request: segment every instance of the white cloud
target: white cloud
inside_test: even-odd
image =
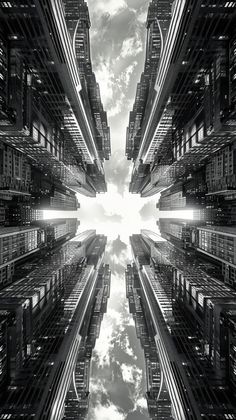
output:
[[[111,361],[111,354],[114,347],[114,341],[120,344],[120,338],[121,334],[124,330],[124,323],[122,317],[122,313],[114,309],[113,303],[110,299],[108,303],[109,305],[109,309],[108,313],[104,317],[102,323],[102,328],[101,328],[99,337],[96,342],[96,346],[94,352],[94,356],[97,356],[98,360],[98,365],[103,367],[105,366],[109,366]]]
[[[119,266],[120,268],[119,273],[122,271],[124,273],[126,266],[132,258],[132,256],[129,249],[131,247],[128,247],[127,250],[122,251],[119,256],[112,254],[114,255],[110,255],[109,260],[109,262],[112,272],[113,270],[113,265],[114,267]],[[114,268],[114,270],[115,272],[116,270]],[[107,251],[108,253],[108,250]]]
[[[139,213],[143,221],[145,221],[152,220],[153,218],[157,219],[157,211],[156,206],[157,198],[154,200],[152,200],[152,199],[144,203],[143,207],[139,210]],[[158,195],[158,200],[159,198],[159,193]]]
[[[107,112],[108,117],[113,117],[119,114],[123,109],[125,102],[125,95],[124,93],[120,91],[119,93],[119,97],[115,99],[115,105],[110,107],[108,107]]]
[[[137,402],[136,406],[141,408],[143,409],[147,409],[147,402],[145,398],[143,397],[142,397],[138,399]]]
[[[116,77],[113,69],[116,65],[115,60],[106,62],[101,60],[95,69],[96,77],[100,87],[101,96],[104,107],[106,109],[108,117],[115,117],[126,108],[129,110],[129,102],[127,102],[125,92],[124,94],[124,89],[128,88],[133,72],[138,63],[135,61],[131,64],[123,71]]]
[[[105,109],[108,105],[113,99],[114,96],[115,78],[114,72],[113,72],[111,63],[109,61],[102,61],[102,59],[100,59],[100,63],[96,66],[95,70],[96,76],[96,80],[98,81],[100,89],[102,101]]]
[[[81,207],[77,212],[44,211],[48,218],[77,217],[80,221],[82,212],[83,218],[79,227],[79,233],[87,229],[97,227],[97,233],[101,233],[107,236],[109,241],[116,239],[118,234],[120,235],[122,241],[128,244],[129,242],[129,236],[135,233],[140,233],[140,229],[148,229],[157,232],[156,220],[158,219],[158,212],[148,219],[142,220],[140,213],[144,203],[148,203],[154,199],[146,200],[135,194],[131,194],[126,190],[123,195],[122,195],[117,192],[117,186],[113,183],[108,185],[108,191],[106,194],[98,195],[95,200],[78,194],[77,196]],[[99,207],[97,206],[102,206],[104,210],[99,216],[100,222],[97,218]],[[130,259],[132,254],[128,254],[129,250],[125,255]],[[118,215],[123,222],[118,223]],[[114,257],[117,264],[120,260]],[[108,220],[104,220],[106,216]],[[121,263],[125,262],[125,258]]]
[[[97,231],[97,233],[102,233],[108,237],[108,240],[116,240],[118,233],[122,241],[128,244],[129,242],[129,236],[135,233],[140,233],[140,229],[148,229],[153,231],[157,231],[156,220],[158,217],[158,211],[154,216],[147,220],[143,221],[139,212],[145,203],[153,200],[153,198],[145,200],[138,195],[128,193],[127,188],[122,196],[119,192],[118,194],[117,187],[114,183],[108,183],[108,192],[105,194],[97,195],[96,199],[92,199],[79,194],[77,195],[80,207],[74,216],[80,220],[81,218],[80,214],[83,213],[83,217],[79,228],[79,232],[96,227]],[[71,212],[62,212],[51,211],[49,217],[49,210],[47,214],[49,218],[71,217]],[[100,222],[95,218],[98,211],[98,205],[103,206],[105,214],[108,218],[108,220],[104,220],[100,216]],[[113,215],[119,215],[123,222],[119,224],[114,220],[109,219]],[[127,257],[131,259],[131,254],[126,253]],[[96,226],[93,223],[96,220]]]
[[[109,310],[109,315],[113,321],[114,323],[115,321],[116,325],[121,325],[122,319],[122,314],[115,310],[111,308]]]
[[[143,51],[142,41],[138,34],[134,34],[136,35],[133,37],[128,38],[124,40],[122,45],[121,52],[121,57],[125,58],[123,57],[135,56],[141,52]]]
[[[98,13],[102,14],[107,13],[112,16],[116,15],[116,14],[125,9],[128,7],[126,1],[124,0],[99,0],[101,1],[94,0],[90,0],[89,3],[90,10],[94,10],[93,11],[94,14]]]
[[[145,23],[147,19],[147,12],[146,10],[137,15],[137,20],[141,23]]]
[[[101,96],[104,108],[107,112],[108,117],[115,117],[126,108],[129,110],[128,105],[130,104],[126,100],[126,95],[123,90],[129,87],[130,80],[134,70],[137,65],[137,61],[128,66],[123,72],[116,77],[116,59],[104,61],[101,56],[99,62],[94,69],[96,75],[96,79],[99,84],[100,88]]]
[[[111,282],[111,301],[113,305],[113,299],[114,301],[118,300],[119,297],[121,301],[123,298],[125,301],[126,302],[127,302],[126,297],[126,291],[124,285],[124,276],[117,276],[112,275]],[[114,307],[111,304],[112,308]]]
[[[112,325],[112,321],[110,317],[106,315],[103,320],[102,326],[99,337],[96,342],[96,347],[93,354],[98,356],[99,364],[99,366],[103,366],[107,365],[107,367],[110,363],[110,353],[114,346],[113,345],[112,341],[114,334],[114,325]]]
[[[94,410],[94,412],[92,418],[94,420],[124,420],[126,416],[124,413],[119,410],[118,409],[115,405],[111,404],[112,405],[106,406],[98,405]]]
[[[126,335],[125,339],[123,343],[124,351],[125,349],[126,354],[133,358],[133,360],[137,360],[137,356],[134,353],[133,349],[131,348],[128,336]]]
[[[121,368],[123,380],[125,382],[131,383],[135,385],[135,388],[138,387],[142,378],[142,370],[140,369],[135,365],[133,365],[123,364],[125,363],[121,364]]]
[[[125,325],[135,327],[135,323],[133,317],[129,316],[129,318],[127,320],[127,324]]]
[[[98,379],[100,378],[95,378],[91,377],[90,380],[89,389],[90,387],[90,392],[97,395],[98,394],[107,394],[107,391],[104,385],[101,380]]]
[[[138,64],[137,61],[135,61],[127,67],[121,74],[117,80],[120,84],[121,81],[123,83],[125,87],[128,87],[130,80],[135,68]]]

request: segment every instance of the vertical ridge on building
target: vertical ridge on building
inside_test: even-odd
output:
[[[130,239],[134,262],[133,266],[129,265],[126,274],[129,301],[135,306],[135,293],[138,298],[146,325],[150,325],[148,334],[149,340],[154,339],[155,343],[153,353],[159,361],[159,379],[162,371],[166,388],[165,401],[166,413],[164,419],[196,419],[203,418],[207,419],[215,417],[219,419],[236,418],[235,393],[234,351],[235,339],[235,291],[217,277],[217,270],[212,270],[213,264],[190,251],[169,241],[165,241],[153,232],[143,230],[140,234],[132,235]],[[157,398],[153,407],[153,411],[149,409],[151,418],[157,418],[158,411],[162,406]]]
[[[24,160],[28,170],[28,181],[31,168],[75,191],[88,196],[95,196],[97,192],[106,192],[106,184],[102,161],[110,156],[110,134],[106,114],[101,103],[99,87],[91,68],[89,37],[89,18],[87,4],[83,1],[60,1],[52,3],[48,1],[22,1],[19,8],[19,2],[0,2],[0,20],[1,24],[0,41],[1,62],[0,67],[0,98],[0,136],[3,148],[7,148]],[[29,188],[26,182],[22,182],[22,191],[29,193]],[[6,168],[2,166],[4,176]]]
[[[176,181],[191,176],[193,172],[204,166],[210,159],[217,160],[223,151],[219,150],[225,147],[225,154],[232,149],[235,135],[235,2],[220,0],[212,2],[203,0],[196,2],[191,0],[179,1],[166,1],[154,0],[150,3],[147,20],[148,30],[146,52],[145,69],[137,88],[136,99],[127,130],[126,153],[128,159],[132,159],[134,163],[130,186],[130,193],[139,193],[144,197],[156,194]],[[225,169],[221,182],[221,189],[235,189],[234,170]],[[210,193],[217,190],[214,185],[217,175],[213,175],[208,164]],[[156,24],[155,44],[152,36]],[[156,64],[147,69],[149,62]],[[149,26],[150,22],[154,25],[151,32]]]
[[[4,419],[9,416],[13,419],[62,419],[66,412],[73,418],[78,418],[79,412],[83,413],[85,405],[88,409],[89,381],[89,374],[88,370],[93,347],[99,332],[102,316],[105,311],[110,288],[110,273],[109,266],[102,264],[106,245],[106,238],[102,235],[97,235],[95,231],[87,231],[71,240],[57,246],[54,250],[32,264],[30,269],[22,269],[21,278],[0,291],[1,345],[1,358],[0,389],[1,397],[0,418]],[[74,391],[77,399],[71,393],[71,389],[75,385]],[[73,406],[77,410],[73,417]]]

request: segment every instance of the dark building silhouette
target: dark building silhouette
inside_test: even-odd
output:
[[[49,1],[43,2],[0,2],[1,15],[0,20],[0,51],[1,55],[0,72],[0,136],[2,143],[0,149],[1,190],[29,194],[32,168],[38,169],[41,173],[75,191],[90,196],[95,196],[97,192],[106,192],[106,186],[102,160],[110,158],[110,140],[106,114],[103,109],[100,97],[99,88],[91,67],[89,39],[89,18],[87,5],[83,0],[75,2],[68,0],[54,5]]]
[[[43,245],[44,241],[44,236],[43,231],[41,231],[39,227],[11,227],[7,228],[0,228],[0,249],[1,255],[0,260],[0,264],[1,282],[0,287],[4,287],[7,283],[12,282],[12,278],[15,271],[15,267],[22,259],[27,258],[33,254],[38,252]]]
[[[110,132],[101,100],[99,87],[92,69],[89,35],[90,22],[87,4],[83,0],[71,1],[0,1],[0,402],[0,419],[41,419],[86,418],[89,402],[89,380],[92,351],[98,336],[110,291],[110,269],[103,262],[107,238],[91,230],[76,236],[79,223],[76,218],[44,219],[44,210],[76,211],[79,207],[76,192],[91,197],[107,191],[103,163],[110,155]]]
[[[83,234],[77,236],[72,240],[59,246],[32,265],[32,270],[27,275],[0,291],[1,359],[0,387],[1,397],[0,418],[3,419],[9,416],[14,419],[24,418],[53,419],[62,419],[68,412],[68,418],[76,418],[83,413],[88,401],[89,387],[89,366],[91,355],[99,330],[103,314],[106,310],[106,303],[109,296],[110,280],[110,271],[108,266],[102,263],[107,239],[102,235],[96,235],[95,231],[88,231]],[[72,415],[77,411],[77,417]]]
[[[158,224],[160,232],[163,238],[169,241],[178,248],[184,249],[197,255],[201,260],[205,260],[216,266],[223,277],[224,281],[235,289],[236,285],[235,281],[236,269],[236,243],[235,214],[236,205],[234,197],[227,195],[217,195],[213,197],[212,194],[197,193],[196,189],[191,191],[187,190],[189,182],[176,184],[162,192],[159,202],[159,217]],[[187,209],[192,210],[192,219],[184,219],[184,214],[177,215],[175,210],[185,210]],[[169,210],[167,218],[165,212]]]
[[[43,176],[41,172],[32,167],[32,180],[30,192],[31,193],[32,205],[33,207],[38,209],[59,210],[63,210],[67,211],[72,210],[77,210],[79,204],[74,191],[66,187],[62,184],[58,182],[54,179],[47,176]]]
[[[163,418],[186,419],[215,418],[219,419],[236,418],[235,393],[234,353],[235,319],[235,291],[218,279],[212,269],[213,265],[208,261],[199,259],[196,255],[172,244],[169,240],[165,241],[152,232],[142,231],[141,235],[133,235],[130,239],[135,265],[128,267],[126,277],[131,288],[129,292],[131,296],[138,292],[140,304],[143,309],[146,325],[152,325],[153,330],[149,335],[149,339],[154,338],[155,345],[154,352],[159,361],[159,376],[163,375],[163,380],[159,382],[159,397],[165,389],[166,402],[170,400],[171,404],[171,414]],[[151,414],[152,418],[158,418],[158,398],[156,399],[155,417]]]
[[[169,186],[174,182],[187,177],[207,163],[207,186],[210,194],[228,194],[235,190],[235,155],[234,151],[235,101],[235,3],[222,0],[214,1],[162,1],[154,0],[150,3],[147,21],[147,28],[150,22],[150,15],[156,24],[156,44],[150,42],[151,32],[147,36],[147,57],[153,52],[158,63],[152,76],[145,71],[138,86],[134,109],[130,116],[129,126],[127,132],[126,154],[129,159],[133,159],[134,165],[130,185],[130,192],[139,193],[144,197],[152,195]],[[149,92],[149,85],[154,87]],[[145,92],[141,97],[139,92]]]
[[[77,219],[59,219],[55,220],[37,222],[37,226],[22,226],[6,227],[0,228],[0,288],[13,281],[13,276],[16,272],[16,267],[22,264],[31,257],[39,257],[41,253],[44,253],[50,250],[75,236],[78,228],[78,223]]]
[[[141,76],[140,82],[138,83],[134,105],[130,115],[129,125],[127,130],[126,154],[128,159],[136,159],[139,153],[142,131],[142,126],[144,123],[145,117],[148,118],[148,108],[150,112],[149,104],[153,99],[156,75],[169,24],[171,17],[171,7],[172,1],[168,0],[156,1],[158,0],[153,0],[149,6],[146,24],[147,30],[146,52],[144,70]],[[132,183],[129,187],[132,188]]]
[[[87,322],[85,321],[81,332],[82,340],[73,374],[73,378],[65,401],[65,412],[64,419],[69,419],[74,420],[78,418],[82,419],[86,419],[88,414],[90,393],[89,392],[89,381],[90,377],[92,352],[99,334],[104,313],[107,311],[107,303],[110,293],[110,283],[111,273],[108,265],[102,265],[98,272],[98,277],[95,294],[94,303],[88,311]]]
[[[31,198],[22,201],[20,197],[13,197],[11,201],[6,206],[5,202],[2,207],[4,211],[4,219],[2,223],[5,226],[30,226],[35,222],[44,218],[44,214],[42,210],[33,206]]]
[[[127,266],[126,274],[126,295],[129,301],[129,311],[133,316],[135,323],[137,336],[140,340],[141,345],[144,351],[145,358],[147,391],[146,396],[148,410],[150,418],[163,420],[173,418],[171,415],[171,402],[166,385],[155,343],[155,330],[151,318],[146,311],[142,301],[142,292],[138,272],[134,264]]]

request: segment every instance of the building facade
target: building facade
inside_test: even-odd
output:
[[[204,1],[194,2],[190,0],[170,2],[161,2],[157,0],[150,3],[147,23],[152,10],[153,20],[157,22],[162,42],[158,44],[158,66],[156,66],[152,93],[148,96],[139,113],[139,131],[133,131],[133,118],[131,114],[127,135],[127,157],[135,161],[129,190],[147,197],[161,191],[177,180],[187,177],[200,168],[215,154],[215,160],[222,160],[221,173],[212,171],[211,165],[216,166],[216,161],[207,167],[208,189],[212,193],[234,190],[234,152],[235,116],[235,3],[220,0],[213,3]],[[161,17],[166,16],[164,31],[158,12],[158,6],[162,10]],[[151,44],[147,40],[147,54]],[[137,91],[142,91],[140,84]],[[224,153],[219,150],[225,148]]]
[[[1,279],[0,288],[4,287],[7,283],[12,281],[15,266],[21,259],[26,258],[39,251],[40,247],[44,241],[44,237],[39,228],[40,227],[17,227],[13,228],[4,228],[0,229],[0,267]]]
[[[33,258],[39,258],[41,254],[45,254],[57,246],[73,238],[76,234],[78,226],[78,222],[77,219],[56,219],[58,220],[46,221],[38,221],[36,226],[24,226],[4,227],[0,229],[0,270],[1,276],[0,289],[13,281],[14,275],[17,276],[18,266],[23,264],[27,260]]]
[[[144,352],[146,369],[146,380],[147,388],[146,397],[149,415],[151,419],[158,419],[162,420],[173,419],[171,412],[171,400],[166,385],[158,354],[156,350],[155,339],[155,330],[151,319],[146,311],[142,301],[142,292],[138,272],[134,264],[128,266],[125,274],[126,278],[126,296],[129,302],[129,311],[133,316],[135,323],[136,333]]]
[[[236,407],[234,403],[235,396],[234,358],[235,292],[228,286],[216,278],[209,262],[200,262],[196,257],[166,241],[149,231],[144,231],[139,235],[134,235],[130,238],[135,267],[128,267],[127,272],[131,271],[136,277],[139,290],[140,302],[144,310],[146,323],[152,323],[155,348],[160,364],[159,372],[162,372],[167,393],[171,408],[169,418],[180,419],[192,419],[216,417],[220,419],[229,418],[236,418]]]
[[[1,77],[0,98],[0,138],[2,143],[0,157],[0,169],[3,173],[1,188],[15,189],[28,193],[30,177],[30,166],[77,192],[90,196],[95,196],[97,192],[106,192],[106,186],[102,160],[110,158],[110,140],[106,114],[103,109],[100,97],[99,88],[91,68],[89,37],[89,18],[87,4],[82,0],[77,2],[60,0],[54,8],[50,2],[38,3],[21,2],[20,7],[18,2],[1,2],[1,27],[0,38],[1,58],[0,71]]]
[[[1,354],[1,399],[0,418],[4,419],[9,415],[14,418],[62,419],[69,404],[83,407],[82,396],[85,405],[89,379],[88,372],[89,360],[102,317],[102,313],[106,311],[106,302],[109,295],[110,275],[109,267],[102,264],[107,239],[102,235],[98,235],[93,231],[89,231],[71,241],[67,242],[38,261],[30,273],[0,292],[1,334],[2,349]],[[70,392],[74,385],[75,401]]]
[[[215,263],[218,264],[221,269],[225,282],[235,289],[236,287],[236,230],[235,226],[213,226],[209,227],[205,226],[201,226],[197,228],[195,239],[195,246],[200,256],[205,256]]]
[[[81,344],[69,390],[66,398],[64,419],[76,420],[78,417],[85,420],[88,414],[90,393],[89,392],[89,383],[90,377],[92,352],[94,348],[99,335],[103,316],[107,309],[107,303],[110,293],[110,283],[111,273],[108,265],[102,265],[98,272],[98,277],[95,294],[94,303],[88,311],[87,322],[84,322],[81,334],[83,342]]]

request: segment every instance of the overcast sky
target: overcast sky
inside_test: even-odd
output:
[[[157,212],[155,207],[158,197],[145,200],[128,192],[128,186],[131,174],[132,162],[127,160],[125,156],[126,130],[129,119],[129,113],[132,109],[136,91],[136,87],[144,67],[144,62],[146,35],[146,18],[149,1],[145,0],[88,0],[88,4],[91,22],[90,37],[93,70],[99,83],[103,105],[108,115],[108,119],[111,131],[111,141],[112,155],[109,161],[105,161],[105,170],[108,187],[108,193],[104,195],[97,195],[96,199],[89,199],[79,196],[81,207],[78,215],[81,222],[81,229],[91,227],[91,223],[98,226],[110,239],[115,239],[119,233],[122,240],[127,243],[129,235],[140,231],[140,227],[155,229],[156,225]]]
[[[105,169],[108,191],[105,195],[97,195],[96,200],[78,196],[81,207],[78,212],[81,223],[80,231],[89,228],[96,228],[97,232],[102,233],[108,236],[106,260],[110,265],[112,273],[111,295],[109,300],[107,313],[104,317],[99,338],[93,354],[92,371],[90,386],[91,395],[90,404],[89,420],[145,420],[149,418],[147,413],[145,395],[146,389],[143,351],[137,338],[133,320],[128,311],[128,304],[125,294],[124,270],[131,257],[128,241],[129,235],[140,232],[141,227],[156,229],[156,218],[157,212],[155,206],[158,198],[148,200],[142,199],[138,196],[129,194],[128,187],[132,164],[125,158],[126,129],[135,96],[136,86],[143,70],[146,33],[145,23],[148,5],[148,0],[88,0],[91,23],[90,37],[93,69],[100,86],[102,102],[107,113],[111,132],[112,155],[109,161],[105,163]]]
[[[104,263],[109,263],[112,272],[111,291],[107,312],[104,317],[99,338],[93,354],[90,384],[90,408],[88,420],[149,420],[145,397],[146,383],[143,351],[137,338],[133,319],[129,313],[125,287],[125,267],[132,259],[129,243],[129,236],[145,228],[159,233],[156,221],[159,217],[167,217],[193,219],[192,210],[158,213],[156,204],[159,200],[159,194],[149,198],[142,198],[138,195],[129,194],[128,190],[133,162],[127,161],[125,154],[126,130],[135,97],[136,87],[144,67],[146,32],[145,25],[149,1],[145,0],[87,0],[91,19],[90,39],[93,69],[100,87],[102,102],[107,113],[111,134],[112,155],[109,161],[104,164],[108,190],[106,194],[98,194],[96,198],[88,198],[78,194],[80,209],[76,212],[55,212],[45,211],[44,218],[76,217],[80,220],[79,233],[89,229],[96,229],[97,233],[105,234],[108,239]]]
[[[79,232],[89,229],[96,229],[97,233],[105,234],[108,238],[105,261],[109,263],[112,273],[111,292],[107,313],[104,317],[99,338],[93,353],[90,387],[91,396],[90,403],[89,420],[148,420],[145,396],[146,389],[143,351],[137,338],[133,320],[128,311],[128,304],[125,294],[125,281],[124,274],[127,263],[131,263],[131,254],[129,244],[129,236],[134,233],[139,233],[141,229],[149,229],[158,233],[156,222],[158,215],[156,204],[159,199],[159,194],[147,200],[127,192],[133,163],[125,159],[126,129],[133,104],[137,85],[144,67],[146,32],[145,24],[148,6],[148,0],[87,0],[90,12],[91,24],[90,36],[93,68],[100,86],[102,101],[108,116],[111,133],[111,141],[112,155],[109,161],[105,163],[105,170],[108,187],[108,192],[95,198],[88,198],[78,195],[78,200],[81,206],[77,212],[58,213],[58,217],[78,217],[80,223]]]
[[[149,0],[87,0],[91,19],[90,40],[93,70],[100,87],[102,102],[107,113],[111,134],[111,143],[112,155],[109,161],[104,163],[108,192],[93,198],[87,198],[78,194],[80,208],[77,212],[58,212],[57,216],[53,213],[51,217],[76,217],[80,220],[79,232],[89,229],[96,229],[97,233],[105,234],[108,239],[105,262],[109,263],[112,273],[111,292],[107,312],[104,317],[99,338],[93,353],[90,387],[91,396],[88,420],[148,420],[148,416],[145,396],[146,388],[145,369],[143,351],[137,338],[133,320],[128,310],[128,304],[125,293],[125,270],[127,263],[131,263],[131,255],[128,237],[144,228],[156,231],[157,210],[156,205],[159,197],[144,199],[137,195],[129,194],[128,188],[133,164],[125,158],[126,130],[135,97],[136,87],[144,67],[146,32],[145,25]],[[46,217],[50,217],[51,212],[45,212]]]

